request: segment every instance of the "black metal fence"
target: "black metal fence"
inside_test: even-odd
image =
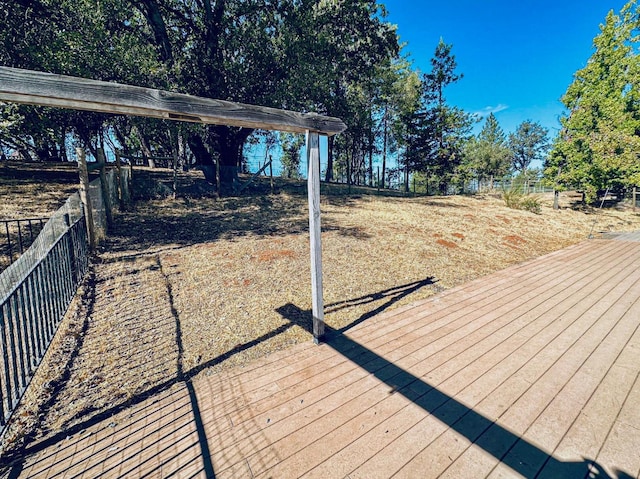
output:
[[[0,437],[4,434],[9,418],[16,407],[46,352],[88,268],[90,254],[86,218],[78,192],[69,197],[65,203],[42,227],[30,246],[0,274]],[[107,227],[107,204],[126,204],[131,197],[130,189],[131,169],[126,167],[105,171],[106,191],[111,201],[105,201],[99,178],[90,183],[88,194],[92,208],[93,231],[104,237]],[[23,238],[31,241],[31,237],[23,234]]]
[[[49,218],[30,218],[24,219],[0,220],[0,233],[2,242],[0,242],[0,270],[14,262],[33,242],[43,228]]]
[[[0,300],[0,340],[2,344],[2,356],[0,360],[0,427],[4,428],[11,413],[17,404],[45,353],[88,267],[88,249],[87,232],[84,215],[71,224],[69,214],[64,214],[68,229],[52,243],[41,259],[34,264],[23,279]]]

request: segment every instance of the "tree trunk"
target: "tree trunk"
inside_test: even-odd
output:
[[[152,157],[152,153],[147,139],[144,134],[140,134],[140,143],[143,155],[143,156],[148,162],[148,166],[155,169],[155,162]]]
[[[188,136],[187,143],[196,160],[196,164],[200,166],[207,181],[215,185],[216,183],[216,172],[215,163],[212,156],[206,147],[201,136],[195,133]]]
[[[370,113],[371,125],[369,129],[369,164],[368,166],[369,186],[373,188],[373,160],[374,140],[373,123],[374,125],[373,114],[371,110]]]
[[[220,167],[220,180],[222,189],[232,188],[238,177],[238,173],[241,161],[242,146],[253,130],[245,128],[234,128],[223,126],[210,126],[211,135],[209,143],[219,155]]]
[[[137,2],[138,9],[142,12],[153,32],[156,45],[162,61],[165,62],[172,63],[173,59],[171,42],[170,42],[166,25],[158,4],[153,0],[141,0]]]
[[[327,169],[325,173],[325,181],[328,182],[332,181],[334,179],[333,172],[333,160],[334,140],[334,136],[330,136],[328,139],[328,149],[327,156],[328,160],[327,165]]]
[[[61,130],[60,145],[59,155],[60,159],[63,163],[68,161],[68,157],[66,149],[66,127],[62,126]]]
[[[387,113],[387,109],[385,106],[385,110],[383,118],[383,151],[382,164],[381,186],[384,190],[385,187],[385,178],[386,166],[387,152],[388,132]]]

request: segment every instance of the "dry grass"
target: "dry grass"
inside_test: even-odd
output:
[[[102,248],[93,267],[94,274],[76,308],[72,310],[38,374],[40,387],[24,403],[9,437],[13,442],[27,431],[35,437],[60,436],[121,411],[129,405],[184,380],[241,364],[310,338],[311,309],[306,197],[303,191],[217,200],[211,197],[189,198],[186,193],[205,189],[193,173],[180,179],[188,187],[179,199],[152,199],[138,203],[135,211],[118,214],[116,229]],[[597,217],[596,231],[622,231],[640,229],[640,217],[623,208],[606,210],[597,216],[592,210],[579,211],[565,207],[558,211],[551,210],[551,198],[543,198],[541,215],[507,208],[502,200],[490,196],[405,198],[366,195],[354,196],[326,195],[322,197],[323,223],[324,293],[326,322],[333,329],[346,329],[382,311],[428,297],[441,290],[586,239]]]
[[[3,200],[0,204],[0,219],[15,219],[39,217],[48,217],[62,205],[67,197],[77,190],[78,180],[77,166],[70,163],[37,163],[3,162],[0,165],[0,190]]]
[[[78,178],[77,169],[71,164],[52,163],[48,164],[11,162],[0,162],[0,192],[4,201],[0,201],[0,220],[35,219],[47,218],[61,206],[67,198],[71,194],[77,189]],[[33,236],[37,235],[41,228],[40,223],[36,222],[30,226],[26,223],[22,223],[20,233],[16,222],[0,225],[0,272],[11,263],[8,253],[7,234],[9,234],[12,245],[11,251],[13,260],[17,259],[19,252],[17,245],[20,240],[25,249],[29,247]]]

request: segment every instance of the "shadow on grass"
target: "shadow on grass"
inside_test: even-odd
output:
[[[197,436],[197,444],[200,450],[199,456],[202,461],[202,468],[208,478],[216,477],[212,462],[205,429],[205,425],[192,381],[197,374],[259,344],[285,332],[297,325],[311,333],[311,313],[295,307],[285,307],[279,312],[289,321],[281,326],[263,335],[245,343],[241,344],[211,360],[185,371],[183,365],[184,351],[180,318],[174,305],[171,284],[159,261],[153,269],[160,268],[165,280],[172,315],[175,322],[175,340],[178,352],[175,367],[175,376],[161,382],[106,410],[96,408],[86,409],[82,413],[86,420],[79,417],[74,418],[77,422],[50,436],[37,442],[30,436],[24,446],[3,457],[3,463],[11,465],[10,479],[20,477],[27,458],[56,445],[72,449],[74,445],[65,443],[76,435],[82,436],[83,431],[111,418],[121,412],[129,410],[151,398],[159,398],[158,403],[166,395],[179,394],[172,390],[173,386],[182,384],[188,393],[181,400],[188,401],[189,407],[180,417],[190,414]],[[424,287],[434,284],[433,277],[360,297],[327,305],[327,310],[331,312],[357,305],[367,304],[386,299],[385,303],[354,320],[345,330],[350,328],[387,309],[397,302]],[[82,344],[77,344],[66,370],[70,370]],[[56,385],[58,390],[62,389],[69,377],[68,373]],[[48,408],[58,395],[54,396],[47,404]],[[145,347],[155,347],[152,342]],[[46,409],[41,412],[46,415]],[[151,411],[146,416],[152,416]]]
[[[306,197],[285,195],[217,199],[206,198],[186,202],[181,199],[157,203],[140,204],[135,211],[121,213],[108,238],[104,249],[116,253],[125,253],[134,249],[178,247],[214,242],[218,240],[232,240],[246,236],[269,238],[278,236],[308,234],[308,213]],[[340,235],[362,239],[370,238],[361,228],[343,226],[325,217],[323,221],[323,231],[334,231]]]
[[[115,226],[110,233],[106,249],[116,252],[124,252],[131,249],[131,245],[136,245],[136,249],[157,248],[194,245],[223,239],[230,240],[243,236],[266,237],[308,233],[308,208],[305,182],[281,183],[278,190],[287,194],[266,195],[260,183],[240,196],[217,199],[210,192],[206,194],[198,193],[206,190],[207,185],[204,179],[190,177],[181,181],[189,183],[178,187],[178,199],[152,201],[153,195],[143,194],[149,201],[139,203],[135,211],[121,213]],[[322,204],[340,207],[357,208],[367,198],[359,194],[335,194],[343,185],[333,185],[328,189],[334,193],[322,195]],[[329,216],[322,219],[323,232],[335,232],[339,235],[363,240],[372,237],[363,228],[341,225]],[[468,208],[465,206],[434,197],[428,197],[412,199],[390,194],[384,201],[399,202],[416,201],[430,206],[446,208]],[[134,176],[135,181],[147,185],[144,190],[153,190],[149,183],[157,184],[167,173],[142,171]],[[377,190],[371,189],[372,194]]]

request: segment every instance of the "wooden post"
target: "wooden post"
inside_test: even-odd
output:
[[[120,211],[124,211],[124,200],[123,196],[124,192],[122,182],[122,166],[120,154],[119,150],[115,150],[115,158],[116,168],[118,180],[118,191],[119,207]]]
[[[128,210],[130,201],[129,190],[129,186],[123,172],[122,159],[122,154],[121,150],[116,150],[115,154],[116,160],[116,165],[118,173],[118,179],[120,195],[120,210],[123,211]],[[129,167],[132,169],[132,166]]]
[[[171,128],[169,131],[170,140],[172,144],[173,167],[172,184],[172,199],[176,200],[177,194],[177,175],[179,152],[179,146],[178,131],[175,132],[175,139],[174,136],[174,132]]]
[[[113,224],[113,220],[111,200],[106,174],[106,157],[103,148],[97,148],[97,160],[101,165],[99,169],[99,173],[103,200],[105,207],[106,216],[107,224],[107,229],[112,228]]]
[[[314,343],[318,344],[324,335],[323,291],[322,278],[322,258],[321,235],[320,204],[320,168],[319,137],[318,133],[307,131],[306,140],[306,145],[308,168],[308,192],[309,214],[310,248],[311,270],[312,298],[313,330]]]
[[[91,252],[95,251],[96,243],[96,238],[93,219],[93,211],[89,191],[89,183],[87,166],[85,152],[83,148],[76,148],[76,154],[78,159],[78,163],[80,182],[80,196],[82,204],[83,204],[89,242],[89,248]]]
[[[633,211],[635,214],[637,207],[637,187],[634,187],[633,190]]]
[[[274,192],[273,172],[272,163],[272,159],[270,154],[269,157],[269,168],[270,180],[270,184],[271,194],[275,193]]]

